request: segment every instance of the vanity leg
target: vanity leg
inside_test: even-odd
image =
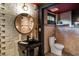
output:
[[[30,51],[30,56],[34,56],[34,47],[33,49],[30,49],[29,53]]]
[[[32,49],[28,48],[27,51],[27,56],[34,56],[34,49]]]
[[[27,48],[27,56],[29,56],[29,48]]]

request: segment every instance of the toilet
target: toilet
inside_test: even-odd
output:
[[[49,37],[49,44],[51,51],[51,53],[56,54],[54,55],[62,56],[62,51],[64,47],[64,45],[59,43],[55,43],[56,38],[54,37]]]

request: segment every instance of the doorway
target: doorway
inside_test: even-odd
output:
[[[39,40],[40,40],[40,42],[42,42],[42,46],[40,46],[39,50],[40,50],[39,54],[42,55],[42,56],[45,55],[45,53],[47,53],[49,50],[48,51],[49,47],[46,47],[44,46],[45,45],[45,40],[44,39],[46,38],[44,37],[45,35],[44,35],[45,33],[44,33],[45,31],[44,28],[46,27],[44,25],[46,25],[47,26],[50,27],[50,26],[53,26],[54,24],[56,24],[56,20],[55,20],[55,17],[57,16],[50,11],[46,9],[54,5],[56,5],[56,3],[54,4],[52,3],[44,5],[39,8],[39,14],[38,14],[38,17],[39,17],[38,19],[40,20],[38,22],[39,22],[39,29],[41,29],[41,31],[38,31],[39,34]],[[47,19],[47,16],[48,16],[49,20],[47,20],[45,21],[45,18]],[[47,50],[44,49],[48,48]],[[51,18],[52,18],[52,21]],[[49,24],[47,25],[47,24]],[[49,25],[49,26],[48,25]],[[50,31],[50,30],[49,31]],[[52,30],[51,30],[52,31]],[[52,34],[51,34],[52,35]]]

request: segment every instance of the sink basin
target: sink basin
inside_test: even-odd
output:
[[[21,42],[25,42],[23,43],[27,44],[25,43],[30,44],[35,44],[39,42],[38,40],[32,40],[26,41],[28,40],[24,41]]]
[[[28,42],[26,42],[20,41],[21,44],[28,44]]]

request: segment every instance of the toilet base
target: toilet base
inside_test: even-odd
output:
[[[61,51],[55,50],[50,52],[58,56],[62,56],[62,51],[60,50]]]

